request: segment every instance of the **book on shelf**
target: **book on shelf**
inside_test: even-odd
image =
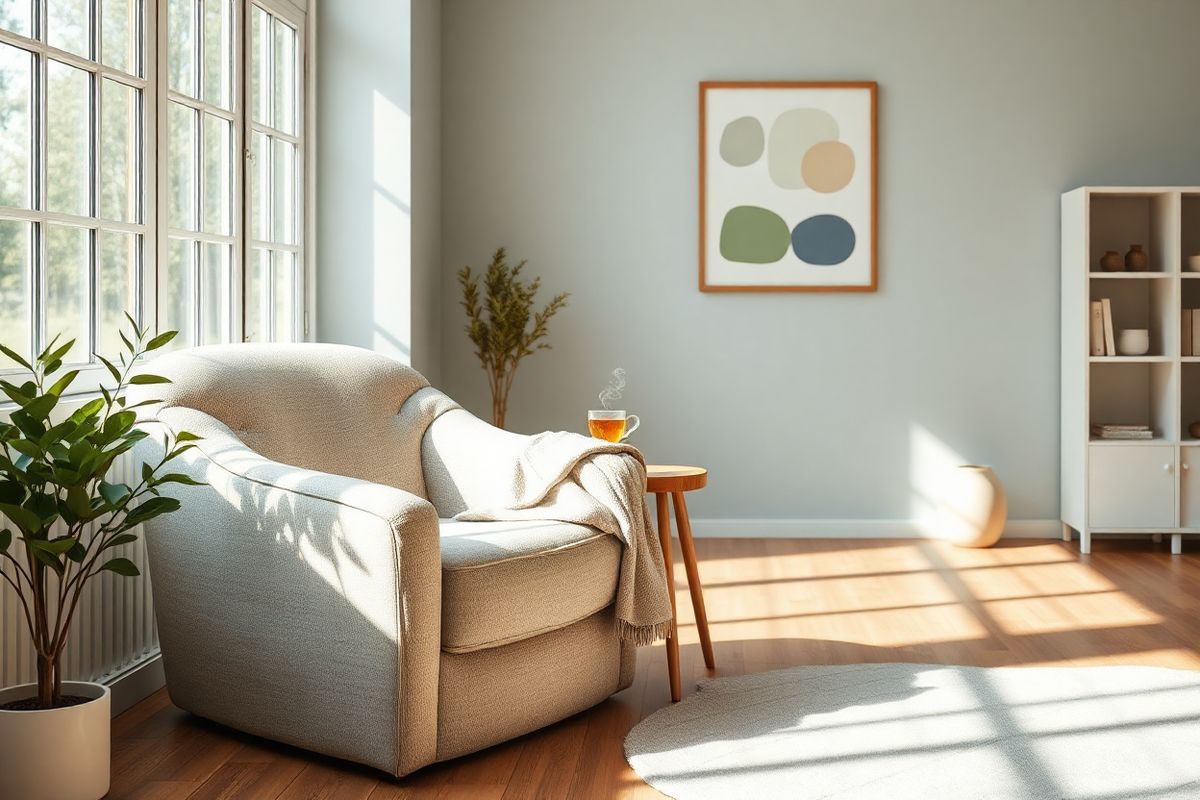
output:
[[[1095,300],[1090,302],[1090,356],[1105,356],[1105,348],[1103,322],[1103,309],[1101,301]]]
[[[1149,425],[1131,424],[1091,424],[1091,432],[1094,437],[1102,439],[1125,440],[1147,440],[1155,437]]]
[[[1111,356],[1117,356],[1111,308],[1111,303],[1109,298],[1102,298],[1103,327],[1106,355]]]
[[[1194,326],[1193,309],[1182,309],[1182,318],[1181,355],[1187,357],[1196,355],[1193,345]]]
[[[1191,355],[1195,356],[1200,354],[1200,310],[1195,309],[1191,309],[1184,312],[1190,311],[1192,321],[1190,343]]]

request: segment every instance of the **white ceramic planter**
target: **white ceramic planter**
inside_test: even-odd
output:
[[[1006,494],[1002,485],[988,466],[964,465],[947,471],[938,490],[939,528],[944,538],[961,547],[990,547],[1002,536],[1007,516]]]
[[[0,796],[25,800],[98,800],[108,793],[110,782],[111,697],[109,687],[92,683],[63,681],[63,693],[94,698],[91,702],[63,708],[38,711],[0,711]],[[35,696],[36,684],[25,684],[0,691],[0,705]]]

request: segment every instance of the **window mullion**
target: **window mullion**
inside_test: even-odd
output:
[[[47,17],[46,0],[38,0],[35,13],[35,35],[39,43],[39,50],[34,54],[35,98],[33,113],[36,140],[34,150],[35,163],[33,201],[35,210],[44,213],[47,205],[48,99],[48,58],[44,49],[47,29]],[[37,354],[43,348],[45,339],[46,289],[44,280],[47,248],[45,242],[45,222],[39,220],[31,225],[32,243],[31,276],[33,292],[31,310],[31,354]]]

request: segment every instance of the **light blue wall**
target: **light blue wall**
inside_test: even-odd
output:
[[[553,350],[531,357],[518,374],[508,418],[514,429],[582,428],[585,413],[615,365],[629,373],[626,407],[644,418],[637,440],[652,461],[706,464],[712,471],[711,487],[691,498],[694,516],[710,518],[907,519],[920,499],[920,463],[939,454],[992,464],[1009,489],[1012,519],[1058,518],[1058,197],[1063,190],[1089,183],[1200,184],[1200,4],[1191,0],[740,0],[446,0],[442,44],[442,382],[447,391],[484,416],[490,407],[484,378],[463,334],[454,270],[467,263],[480,267],[501,243],[544,279],[544,294],[572,291],[571,305],[552,325]],[[878,80],[880,87],[880,291],[869,295],[707,295],[697,292],[697,82],[706,79]],[[327,99],[322,114],[368,114],[363,98]],[[368,48],[347,48],[347,57],[367,58]],[[347,129],[347,144],[367,134]]]
[[[400,358],[437,379],[440,358],[440,330],[436,312],[440,290],[440,163],[438,159],[440,114],[440,2],[436,0],[326,0],[319,5],[318,53],[318,233],[317,340],[362,345]]]

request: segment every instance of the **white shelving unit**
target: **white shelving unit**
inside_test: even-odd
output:
[[[1090,553],[1093,533],[1171,535],[1173,553],[1180,553],[1184,534],[1200,534],[1200,440],[1188,436],[1188,424],[1200,421],[1200,356],[1181,356],[1182,308],[1200,308],[1200,273],[1183,272],[1186,256],[1200,253],[1200,187],[1083,187],[1062,195],[1061,513],[1064,541],[1079,533],[1081,553]],[[1151,348],[1145,357],[1090,356],[1090,301],[1103,298],[1111,301],[1114,329],[1143,328],[1150,330]],[[1106,249],[1125,253],[1131,244],[1143,244],[1150,258],[1149,272],[1103,272],[1098,265]],[[1154,430],[1152,440],[1099,440],[1089,435],[1092,423],[1147,424]]]

